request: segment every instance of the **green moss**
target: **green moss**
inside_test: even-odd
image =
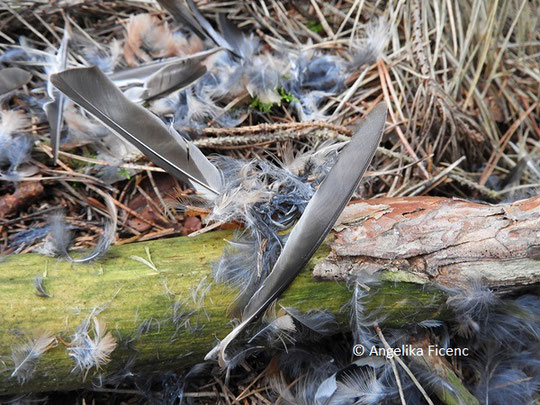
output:
[[[211,281],[211,265],[221,254],[225,239],[231,239],[232,233],[226,230],[201,235],[195,238],[186,237],[115,246],[98,265],[73,265],[34,254],[7,257],[0,265],[0,354],[10,369],[10,354],[13,347],[21,342],[21,334],[34,334],[41,330],[50,332],[69,342],[74,330],[96,307],[104,308],[99,316],[121,342],[134,337],[141,322],[151,319],[160,324],[131,344],[131,350],[121,344],[112,354],[112,362],[104,366],[100,373],[110,374],[120,370],[129,357],[137,351],[136,370],[169,370],[199,362],[216,343],[216,338],[222,338],[232,329],[226,312],[235,295],[234,289],[222,284],[213,284],[202,305],[206,312],[196,306],[192,299],[192,292],[202,280]],[[385,324],[392,326],[403,325],[403,319],[411,320],[440,317],[444,298],[440,293],[427,290],[420,284],[412,282],[400,282],[390,279],[373,288],[367,303],[369,309],[380,310],[386,314]],[[280,301],[281,305],[295,307],[303,311],[311,309],[324,309],[336,314],[346,323],[348,315],[341,310],[350,298],[350,293],[344,283],[313,280],[311,273],[314,265],[329,253],[329,246],[323,245],[285,293]],[[40,360],[33,378],[22,387],[9,378],[9,372],[0,375],[0,393],[7,388],[11,392],[69,389],[82,386],[82,375],[71,372],[75,364],[69,356],[65,345],[61,342],[57,347],[45,353]],[[190,319],[191,328],[182,327],[175,335],[176,327],[171,320],[172,306],[176,300],[184,301],[185,309],[194,312]],[[45,274],[48,291],[54,298],[40,298],[34,293],[33,276]],[[129,256],[146,257],[147,246],[159,273]],[[90,384],[97,371],[91,370],[86,383]]]
[[[307,28],[316,33],[319,33],[323,31],[323,27],[321,23],[318,21],[313,20],[309,20],[306,25],[307,27]]]
[[[276,103],[265,103],[261,101],[258,97],[253,98],[250,104],[251,107],[256,109],[261,112],[266,113],[271,112],[272,108],[276,106],[280,107],[284,103],[289,103],[293,101],[299,102],[298,98],[296,98],[293,94],[286,91],[282,88],[277,89],[280,96],[280,100]]]
[[[269,113],[275,105],[272,103],[265,103],[261,101],[258,97],[254,97],[256,98],[253,98],[249,106],[261,112],[265,113]]]
[[[123,168],[121,168],[118,172],[119,175],[122,176],[128,180],[131,178],[131,174],[130,173],[127,169]]]
[[[295,97],[292,93],[287,92],[282,88],[280,88],[279,91],[281,97],[281,101],[288,103],[293,102],[291,101],[299,102],[299,99]]]

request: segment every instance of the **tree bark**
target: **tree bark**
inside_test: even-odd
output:
[[[328,257],[316,265],[314,275],[320,278],[346,279],[352,275],[362,272],[373,273],[384,270],[399,273],[404,270],[410,281],[431,282],[450,287],[458,286],[472,279],[481,280],[490,287],[502,290],[537,284],[540,279],[540,195],[510,204],[491,205],[474,203],[465,200],[428,197],[383,198],[367,201],[358,201],[349,205],[338,220],[332,241],[327,242],[332,251]]]
[[[90,265],[74,265],[34,254],[7,257],[0,265],[0,394],[74,389],[89,384],[100,376],[109,377],[121,371],[129,359],[133,359],[131,371],[140,373],[172,370],[200,362],[208,350],[231,330],[226,312],[235,292],[228,286],[211,282],[211,263],[218,259],[227,240],[232,239],[231,231],[218,231],[193,238],[183,237],[113,247],[101,262]],[[336,314],[346,329],[347,317],[342,308],[351,297],[344,282],[327,281],[336,278],[343,280],[359,271],[381,272],[382,283],[371,290],[367,307],[385,314],[383,326],[398,327],[406,322],[448,318],[452,314],[445,305],[446,297],[443,290],[428,287],[435,283],[453,287],[471,277],[483,279],[489,286],[502,291],[537,287],[540,279],[540,261],[536,260],[536,246],[540,244],[540,196],[505,206],[491,206],[440,198],[418,197],[361,201],[348,206],[334,231],[279,301],[282,306],[293,306],[304,311],[313,308],[324,309]],[[75,329],[92,313],[105,323],[117,342],[109,363],[85,372],[78,372],[68,350]],[[30,337],[47,331],[58,343],[39,358],[34,370],[22,384],[12,375],[15,366],[10,355]],[[37,275],[44,276],[44,285],[50,298],[37,295],[32,282]],[[178,318],[178,308],[191,315]]]

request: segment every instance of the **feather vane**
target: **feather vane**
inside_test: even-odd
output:
[[[198,148],[180,136],[175,130],[167,128],[160,119],[147,110],[130,101],[114,84],[105,74],[95,67],[71,69],[54,75],[50,79],[56,87],[74,101],[92,114],[108,127],[138,148],[155,163],[179,179],[189,181],[200,192],[216,195],[221,187],[222,179],[219,171],[203,154]]]

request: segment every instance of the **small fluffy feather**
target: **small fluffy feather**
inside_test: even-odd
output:
[[[478,332],[485,325],[491,309],[500,302],[490,289],[477,280],[473,280],[459,289],[446,289],[449,296],[447,303],[459,316],[459,321],[455,329],[458,334],[466,337]]]
[[[323,92],[333,93],[341,87],[344,79],[342,62],[337,57],[326,55],[313,57],[309,60],[304,62],[299,73],[299,85],[304,90],[315,90]]]
[[[319,388],[326,383],[324,382],[339,370],[334,358],[319,351],[313,347],[314,351],[293,347],[284,352],[280,353],[277,357],[280,372],[276,375],[268,375],[267,381],[271,389],[280,396],[280,402],[293,405],[323,405],[327,402],[316,400],[318,393],[320,399],[323,395]]]
[[[146,14],[132,15],[126,26],[126,31],[124,49],[124,57],[128,65],[135,66],[142,62],[149,62],[154,58],[161,58],[173,56],[177,56],[201,51],[203,47],[202,43],[198,37],[192,36],[188,39],[178,33],[173,33],[169,28],[168,24],[162,22],[156,17]]]
[[[199,80],[195,86],[195,92],[205,98],[227,102],[241,95],[246,93],[244,75],[248,65],[240,62],[235,58],[226,52],[221,52],[214,55],[211,59],[211,67],[207,73]]]
[[[347,403],[352,403],[361,405],[378,404],[386,396],[386,389],[378,378],[375,371],[369,367],[359,367],[352,371],[346,372],[338,379],[336,391],[327,404],[337,405]]]
[[[285,72],[285,68],[284,63],[275,57],[269,54],[266,54],[255,57],[251,64],[246,69],[246,89],[252,97],[257,98],[263,103],[279,103],[281,98],[277,91],[281,84],[281,79]]]
[[[23,111],[15,110],[9,110],[7,111],[0,111],[0,116],[1,120],[0,125],[0,138],[8,137],[28,126],[28,119]]]
[[[105,47],[109,49],[106,51],[102,48],[98,48],[88,45],[84,48],[85,59],[92,65],[97,65],[104,73],[112,73],[119,62],[122,51],[122,46],[119,40],[114,39]]]
[[[9,172],[16,172],[19,165],[25,162],[29,159],[30,154],[33,144],[30,138],[24,135],[14,136],[20,131],[28,125],[28,119],[24,112],[16,110],[9,110],[7,111],[0,111],[0,167],[9,164]]]
[[[85,372],[85,377],[91,368],[99,369],[110,361],[110,356],[117,346],[116,339],[111,333],[106,331],[106,326],[105,322],[92,315],[83,320],[75,332],[68,348],[68,354],[74,359],[75,363],[74,370],[79,369],[80,372]],[[90,326],[92,320],[93,322],[93,332],[90,331]]]
[[[224,114],[223,109],[215,104],[215,102],[205,95],[191,88],[182,91],[166,99],[164,99],[153,104],[150,109],[156,113],[173,114],[174,118],[173,125],[175,129],[182,133],[187,128],[199,128],[206,127],[210,121],[217,119],[218,125],[220,121],[218,117]]]
[[[72,241],[72,234],[66,223],[64,214],[62,211],[58,211],[49,216],[48,223],[49,221],[49,235],[44,245],[38,249],[37,248],[38,253],[53,257],[58,257],[69,260],[69,255],[68,251]]]
[[[34,286],[36,295],[46,298],[51,298],[52,296],[47,292],[43,282],[45,277],[38,275],[34,277]]]
[[[172,343],[182,328],[185,328],[189,330],[193,330],[191,326],[190,321],[191,316],[195,313],[195,311],[188,309],[185,303],[178,299],[172,303],[171,308],[172,314],[170,320],[175,329],[173,334],[170,339]]]
[[[381,58],[382,57],[390,39],[390,34],[389,25],[385,18],[380,18],[373,22],[367,25],[366,32],[366,37],[355,42],[352,48],[352,56],[353,60],[350,65],[351,68],[356,69],[365,64],[372,63]]]
[[[484,316],[488,312],[489,308],[498,303],[498,300],[492,291],[479,281],[473,280],[464,286],[464,287],[453,290],[449,290],[449,297],[447,300],[447,304],[449,305],[461,314],[475,318],[479,318]]]
[[[294,343],[295,339],[291,336],[297,330],[293,319],[290,315],[281,313],[279,314],[268,310],[263,319],[266,325],[253,336],[248,342],[248,344],[259,338],[264,338],[269,346],[272,346],[281,341],[286,349],[288,343]]]
[[[290,63],[293,65],[288,73],[289,78],[282,83],[284,89],[295,98],[289,103],[296,111],[299,121],[325,120],[324,114],[319,111],[319,105],[331,95],[342,89],[345,78],[343,61],[335,56],[323,55],[311,52],[300,54],[291,58]]]
[[[367,312],[364,304],[368,297],[368,293],[363,285],[376,283],[377,280],[360,275],[357,279],[352,281],[352,287],[353,293],[349,302],[350,312],[350,322],[355,344],[362,344],[364,347],[369,348],[373,347],[377,341],[372,325],[374,324],[373,314]]]
[[[13,138],[9,144],[8,148],[6,152],[7,158],[10,164],[8,173],[16,173],[18,168],[23,164],[30,160],[31,153],[33,145],[33,141],[30,137],[26,136],[18,136]]]
[[[536,342],[536,354],[534,345],[530,346],[534,352],[527,351],[514,355],[509,355],[508,351],[502,350],[496,346],[490,345],[477,353],[474,360],[470,364],[480,378],[472,390],[476,397],[484,404],[496,405],[523,404],[533,403],[535,396],[540,388],[540,361],[538,357],[538,342]]]
[[[105,255],[110,246],[114,241],[116,233],[117,219],[117,210],[111,197],[104,193],[103,194],[111,220],[106,223],[104,227],[103,233],[99,238],[96,245],[93,250],[81,258],[73,258],[69,253],[69,249],[72,243],[73,236],[66,222],[64,213],[60,210],[49,217],[49,224],[50,230],[49,235],[44,245],[37,250],[38,253],[53,257],[58,257],[66,260],[72,263],[87,263],[95,261],[99,259]]]
[[[100,193],[104,199],[111,219],[105,224],[102,235],[100,236],[96,245],[92,251],[83,257],[78,259],[70,259],[74,263],[87,263],[95,261],[104,256],[115,239],[118,218],[117,211],[114,201],[107,193]]]
[[[12,350],[11,358],[14,364],[14,369],[10,377],[15,378],[22,384],[31,378],[33,373],[34,372],[40,357],[47,351],[56,345],[56,338],[47,333],[44,333],[34,338],[27,338],[27,342],[18,346]]]

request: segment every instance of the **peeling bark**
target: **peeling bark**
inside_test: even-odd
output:
[[[315,267],[314,277],[345,279],[362,271],[372,273],[383,270],[405,271],[413,277],[447,286],[455,286],[473,278],[480,278],[491,287],[500,288],[532,285],[540,281],[540,263],[537,259],[540,242],[540,196],[504,205],[479,204],[463,200],[428,197],[383,198],[370,201],[359,201],[348,206],[335,227],[335,238],[329,242],[331,253]]]

